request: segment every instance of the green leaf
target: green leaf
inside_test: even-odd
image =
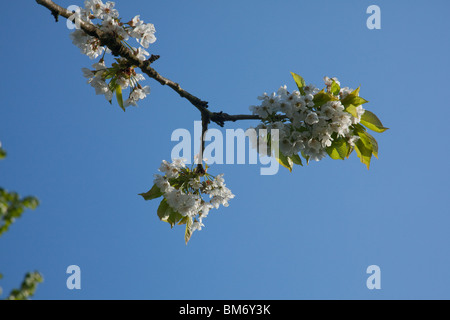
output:
[[[191,217],[186,216],[184,217],[179,221],[178,225],[182,225],[187,223],[187,220]]]
[[[313,101],[316,107],[317,107],[321,106],[330,101],[334,101],[339,100],[339,99],[328,92],[325,92],[323,89],[315,95],[314,96]]]
[[[186,224],[185,235],[185,243],[187,244],[190,239],[192,235],[192,231],[191,229],[193,222],[193,220],[190,216],[187,220]]]
[[[304,158],[305,158],[307,165],[309,164],[310,156],[306,155],[303,151],[301,153]]]
[[[348,105],[345,109],[346,112],[350,113],[353,117],[358,118],[358,113],[357,115],[356,107],[354,105],[350,104],[351,105]]]
[[[116,95],[117,100],[120,107],[125,111],[124,102],[123,103],[122,89],[120,85],[116,85],[115,89]]]
[[[367,148],[372,150],[372,154],[376,157],[378,158],[378,144],[375,138],[366,131],[364,127],[360,125],[356,125],[354,131],[360,138],[360,139],[365,146]]]
[[[345,97],[345,98],[341,100],[341,103],[346,107],[350,105],[358,106],[368,102],[368,101],[360,97],[359,96],[360,87],[359,87],[356,89]]]
[[[350,150],[350,146],[346,140],[345,138],[340,138],[338,139],[333,141],[330,147],[329,146],[326,150],[328,154],[332,159],[339,160],[343,160],[347,157],[348,157]]]
[[[290,156],[290,158],[294,164],[298,165],[303,166],[302,160],[301,159],[299,155],[298,154],[294,154],[296,155]]]
[[[378,144],[375,138],[367,132],[365,132],[365,134],[370,141],[370,142],[372,146],[372,152],[375,157],[378,158]]]
[[[161,202],[157,210],[157,214],[160,219],[161,220],[167,222],[171,213],[171,208],[167,202],[168,201],[164,198]]]
[[[139,194],[140,195],[146,200],[151,200],[162,196],[163,194],[159,188],[155,184],[148,192]]]
[[[172,229],[178,222],[184,218],[181,214],[177,212],[167,203],[167,199],[164,198],[161,202],[159,208],[158,206],[157,213],[161,221],[168,222],[171,226]]]
[[[179,221],[183,219],[183,216],[179,213],[175,211],[170,207],[169,206],[170,213],[169,217],[167,220],[167,221],[171,226],[172,229]]]
[[[332,81],[333,81],[331,86],[331,90],[330,90],[333,95],[338,96],[340,92],[340,86],[336,81],[332,79]]]
[[[299,90],[302,95],[306,95],[305,94],[303,87],[307,86],[306,85],[305,81],[302,77],[295,73],[291,72],[292,77],[293,75],[294,80],[296,83]]]
[[[367,168],[369,170],[371,158],[373,151],[372,149],[367,147],[364,143],[362,139],[358,139],[355,143],[355,149],[357,153],[357,155],[360,159],[362,163],[366,164]]]
[[[1,148],[0,149],[0,159],[4,159],[5,158],[7,154],[5,150]]]
[[[381,133],[389,129],[389,128],[384,127],[379,118],[373,113],[367,110],[365,110],[365,111],[361,117],[361,119],[360,123],[367,127],[369,129],[376,132]]]
[[[284,155],[280,152],[278,152],[278,157],[276,157],[278,161],[280,164],[288,169],[289,169],[290,172],[292,172],[293,166],[293,160],[288,157]]]

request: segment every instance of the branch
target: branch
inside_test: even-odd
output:
[[[142,72],[162,85],[167,85],[181,96],[187,100],[200,111],[202,120],[202,128],[201,149],[199,152],[199,159],[203,160],[204,140],[204,136],[211,121],[222,127],[223,127],[225,122],[230,121],[234,122],[240,120],[262,120],[258,115],[232,115],[222,112],[212,112],[208,110],[208,102],[204,101],[185,90],[177,83],[161,75],[149,65],[158,59],[160,55],[153,55],[148,59],[144,61],[137,58],[133,50],[123,45],[121,41],[117,39],[115,34],[103,31],[93,24],[82,21],[79,21],[80,28],[87,34],[100,40],[101,45],[109,48],[114,56],[119,56],[127,60],[130,66],[138,67]],[[57,23],[59,15],[67,19],[71,18],[74,13],[56,4],[50,0],[36,0],[37,3],[50,10]],[[202,165],[202,161],[199,162],[197,170],[200,174],[205,172]]]
[[[149,59],[142,61],[137,58],[132,50],[123,45],[115,36],[116,35],[101,30],[92,24],[80,20],[80,28],[87,34],[100,40],[101,44],[109,48],[114,56],[120,56],[128,61],[130,64],[139,68],[148,76],[163,85],[167,85],[182,97],[186,99],[201,112],[202,117],[207,117],[212,121],[216,123],[220,126],[223,126],[225,121],[234,121],[248,119],[261,119],[257,116],[249,115],[229,115],[223,112],[215,113],[208,110],[208,102],[204,101],[185,90],[177,83],[161,75],[149,65],[160,57],[156,55],[152,55]],[[74,14],[50,0],[35,0],[38,4],[43,6],[50,10],[56,21],[58,21],[58,15],[68,19]]]

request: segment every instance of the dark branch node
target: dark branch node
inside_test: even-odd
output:
[[[148,60],[150,64],[154,62],[160,58],[160,55],[154,55],[152,54],[149,59],[146,60]]]
[[[53,10],[52,9],[51,14],[54,18],[55,20],[55,22],[59,22],[59,12],[55,10]]]
[[[219,112],[213,112],[210,117],[211,121],[212,121],[221,127],[223,127],[226,120],[227,121],[229,118],[229,114],[228,114],[221,111]]]

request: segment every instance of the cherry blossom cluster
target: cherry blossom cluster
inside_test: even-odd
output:
[[[256,132],[264,132],[259,129],[266,129],[269,135],[272,129],[278,129],[279,139],[279,152],[286,157],[290,157],[300,154],[308,160],[319,161],[327,155],[327,148],[331,147],[334,141],[338,139],[344,139],[351,148],[359,137],[353,130],[354,126],[361,121],[361,117],[365,111],[361,105],[353,106],[350,111],[344,103],[349,94],[359,96],[359,90],[353,90],[346,87],[341,89],[337,78],[324,77],[325,88],[321,91],[313,85],[299,86],[299,90],[288,92],[287,87],[282,85],[277,92],[270,94],[265,93],[257,99],[261,101],[260,105],[249,107],[253,114],[261,117],[262,121],[256,128]],[[260,135],[258,138],[269,140],[268,135],[264,137]]]
[[[148,193],[142,194],[146,200],[163,196],[163,199],[158,210],[158,214],[161,220],[166,221],[174,225],[175,223],[182,224],[186,223],[187,234],[191,234],[195,231],[204,227],[203,221],[207,216],[211,208],[217,209],[221,206],[228,207],[230,199],[234,198],[234,194],[227,188],[222,173],[214,177],[207,173],[198,173],[195,167],[190,168],[185,165],[185,159],[174,159],[172,163],[163,160],[159,170],[163,174],[154,174],[154,186]]]
[[[93,71],[83,67],[83,72],[88,81],[95,89],[97,94],[101,94],[105,95],[106,99],[111,102],[114,93],[116,93],[118,103],[123,110],[130,105],[137,106],[137,102],[145,97],[149,94],[150,90],[149,86],[142,87],[138,82],[146,79],[141,74],[137,74],[132,66],[123,59],[116,59],[117,63],[113,64],[111,68],[106,68],[104,59],[105,54],[110,52],[98,39],[85,33],[82,29],[78,28],[71,34],[72,43],[79,48],[81,52],[90,58],[95,59],[101,56],[100,61],[93,65]],[[138,15],[126,23],[119,18],[119,13],[114,7],[116,3],[108,1],[104,3],[100,0],[85,0],[85,8],[80,8],[75,11],[72,19],[75,21],[75,25],[81,21],[85,23],[94,24],[101,30],[116,37],[121,42],[133,52],[137,59],[144,61],[150,54],[144,49],[156,41],[154,24],[146,23]],[[130,88],[130,93],[125,102],[123,101],[122,90]],[[133,37],[140,46],[134,47],[127,42]]]
[[[123,89],[131,88],[129,98],[123,102],[118,98],[119,104],[125,108],[131,105],[136,106],[138,101],[144,99],[150,92],[150,87],[146,86],[142,87],[138,82],[146,79],[142,74],[136,72],[134,67],[129,67],[127,60],[119,58],[116,63],[113,63],[111,68],[107,68],[103,59],[92,65],[92,69],[84,68],[82,69],[84,77],[88,78],[87,83],[91,85],[95,90],[97,94],[105,95],[106,99],[111,102],[115,91],[117,96],[120,91],[120,95]]]

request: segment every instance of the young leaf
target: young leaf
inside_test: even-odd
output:
[[[316,107],[322,106],[324,104],[330,101],[334,101],[339,100],[339,99],[328,92],[326,92],[322,89],[321,91],[314,95],[313,101]]]
[[[365,111],[361,117],[361,121],[360,122],[369,129],[379,133],[386,131],[389,128],[384,127],[378,117],[373,113],[367,110],[365,110]]]
[[[347,157],[348,157],[350,150],[350,146],[346,140],[345,138],[341,138],[334,141],[333,142],[330,147],[329,146],[326,150],[328,154],[332,159],[339,160],[343,160]]]
[[[192,231],[191,229],[193,222],[192,218],[190,217],[189,217],[186,222],[185,239],[185,243],[187,244],[190,239],[192,235]]]
[[[171,225],[171,228],[176,225],[176,223],[180,221],[183,217],[180,213],[176,212],[173,208],[169,206],[166,199],[164,198],[161,202],[159,208],[158,206],[157,212],[158,216],[162,221],[167,222]]]
[[[369,148],[365,145],[361,139],[360,139],[355,142],[355,149],[357,153],[357,155],[360,159],[362,163],[366,164],[367,168],[369,170],[371,158],[373,150]]]
[[[115,88],[116,96],[119,106],[125,111],[124,103],[123,101],[122,90],[121,86],[117,84]]]
[[[371,149],[373,154],[377,157],[378,149],[378,144],[374,137],[370,135],[367,131],[361,124],[358,124],[354,126],[354,131],[359,137],[362,142],[366,147],[366,148]]]
[[[377,159],[378,157],[378,144],[375,138],[367,132],[365,133],[368,138],[369,138],[372,145],[372,150],[373,154]]]
[[[335,80],[331,80],[333,81],[331,86],[331,90],[330,91],[333,95],[338,96],[340,91],[340,86]]]
[[[303,87],[307,86],[303,78],[297,74],[291,72],[292,77],[293,75],[294,80],[296,83],[299,90],[302,95],[306,95],[305,94]]]
[[[348,105],[345,109],[346,112],[350,113],[353,117],[358,118],[358,113],[357,115],[356,107],[354,105],[350,104],[351,105]]]
[[[186,216],[182,218],[178,223],[178,225],[181,225],[186,224],[188,219],[190,219],[190,217],[188,216]]]
[[[310,156],[305,154],[303,151],[301,153],[304,158],[305,158],[307,165],[309,164]]]
[[[293,161],[288,157],[284,155],[280,152],[277,158],[277,159],[280,164],[288,169],[289,169],[290,172],[292,172],[293,166]]]
[[[163,194],[159,188],[155,184],[148,192],[139,194],[140,195],[146,200],[151,200],[162,196]]]
[[[346,107],[350,105],[351,104],[355,106],[355,107],[363,104],[368,102],[368,101],[360,97],[359,98],[359,93],[360,87],[359,87],[356,89],[345,97],[345,98],[341,100],[341,103]]]
[[[170,215],[170,207],[168,204],[166,199],[164,198],[161,202],[157,210],[157,214],[160,219],[161,220],[167,222],[168,219]]]
[[[294,164],[298,165],[303,166],[302,161],[299,155],[297,154],[293,154],[295,155],[290,156],[290,158]]]
[[[170,212],[169,217],[167,220],[167,221],[171,226],[172,229],[179,221],[183,219],[183,216],[179,213],[175,211],[170,207],[169,206],[169,210]]]

